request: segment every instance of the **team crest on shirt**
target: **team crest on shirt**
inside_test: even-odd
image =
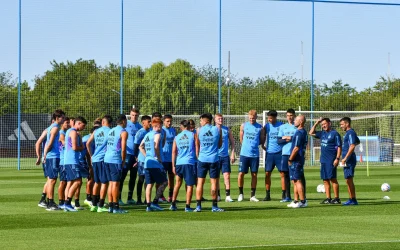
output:
[[[328,139],[331,139],[331,135],[330,136],[329,134]]]

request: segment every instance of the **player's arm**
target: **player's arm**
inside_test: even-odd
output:
[[[161,142],[160,138],[161,140],[160,134],[156,134],[154,137],[154,143],[155,151],[157,158],[158,161],[161,162],[161,153],[162,147]],[[165,139],[165,136],[164,137]]]
[[[94,132],[93,132],[88,139],[86,143],[88,145],[87,147],[87,151],[90,157],[92,157],[94,153],[95,152],[91,152],[91,146],[90,146],[93,142],[94,144]]]
[[[316,132],[316,127],[321,123],[322,119],[322,117],[318,119],[313,126],[309,132],[309,135],[315,137],[316,137],[317,131]]]
[[[356,145],[356,142],[354,136],[355,135],[349,134],[349,142],[350,144],[349,149],[347,153],[343,159],[342,157],[342,165],[344,166],[346,163],[348,159],[353,153],[355,149]]]
[[[42,133],[40,137],[38,139],[35,145],[35,150],[37,158],[36,165],[40,165],[41,161],[41,144],[46,137],[47,135],[47,129],[45,129]]]
[[[51,149],[55,140],[56,135],[59,133],[59,128],[57,127],[53,127],[50,132],[50,135],[49,142],[48,142],[46,147],[45,147],[43,159],[43,163],[45,163],[47,154],[47,153],[52,150]]]
[[[146,153],[144,140],[142,140],[139,147],[140,152],[146,157]]]
[[[218,128],[219,138],[218,144],[218,148],[221,148],[223,143],[222,136],[222,128]]]
[[[177,149],[176,141],[174,139],[172,149],[172,170],[175,175],[176,173],[175,169],[176,167],[176,158],[178,150]]]
[[[200,142],[198,137],[198,133],[194,134],[195,139],[196,153],[196,157],[199,158],[200,146]],[[199,130],[200,132],[200,129]]]
[[[262,148],[266,151],[266,146],[265,146],[267,135],[266,126],[265,126],[261,129],[260,134],[259,141]]]
[[[165,129],[164,131],[162,128],[161,133],[163,133],[164,137],[163,135],[162,148],[163,148],[166,142],[166,134]]]
[[[301,141],[299,137],[300,136],[295,134],[295,139],[294,137],[295,145],[289,157],[288,162],[290,166],[292,164],[290,163],[294,160],[298,153],[300,149],[301,145]]]
[[[240,128],[240,134],[239,138],[241,145],[243,143],[244,129],[244,124],[242,124]]]
[[[122,163],[122,167],[123,169],[125,165],[126,155],[126,151],[128,135],[128,132],[124,131],[123,131],[120,136],[121,140],[121,153]]]
[[[72,130],[69,132],[70,138],[71,136],[72,149],[75,151],[80,151],[84,150],[84,146],[83,145],[80,137],[76,131]],[[80,142],[80,147],[79,145]]]
[[[335,142],[337,149],[336,159],[335,160],[333,164],[335,168],[336,167],[338,166],[342,151],[342,147],[341,138],[339,134],[337,133],[335,137]]]
[[[228,136],[229,142],[231,146],[231,154],[230,159],[232,165],[234,163],[236,159],[235,158],[235,141],[231,130],[229,128],[228,130]]]
[[[284,136],[284,133],[282,129],[280,129],[278,135],[278,141],[277,139],[278,144],[282,144],[283,145],[291,141],[291,137],[289,136]]]

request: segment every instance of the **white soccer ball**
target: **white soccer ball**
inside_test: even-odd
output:
[[[320,193],[325,193],[325,188],[323,184],[319,184],[317,187],[317,192]]]
[[[383,183],[381,186],[381,190],[384,192],[389,192],[390,190],[390,185],[387,183]]]

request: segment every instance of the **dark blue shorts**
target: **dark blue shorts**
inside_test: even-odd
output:
[[[47,178],[45,167],[45,164],[42,163],[42,166],[44,177]]]
[[[247,174],[250,168],[251,173],[258,173],[259,165],[259,157],[252,157],[240,156],[239,168],[239,172],[241,172]]]
[[[197,169],[198,163],[198,162],[197,160],[194,164],[195,170],[195,174],[194,172],[195,175],[196,181],[197,183],[197,173],[198,169],[197,171],[198,167]]]
[[[219,163],[220,171],[223,173],[231,173],[230,157],[228,156],[224,157],[219,157]]]
[[[185,164],[187,165],[177,165],[175,171],[176,171],[176,175],[184,179],[187,186],[192,186],[196,184],[196,167],[193,165]]]
[[[333,166],[333,163],[330,164],[326,163],[321,163],[321,165],[320,176],[322,180],[336,179],[337,177],[337,168]]]
[[[98,183],[102,183],[104,184],[108,183],[108,179],[105,170],[104,162],[94,162],[92,163],[93,169],[94,179],[95,183],[100,184]]]
[[[106,170],[107,178],[110,181],[114,182],[118,182],[121,180],[122,172],[122,164],[106,163],[105,161],[104,165]]]
[[[167,178],[166,173],[164,169],[156,168],[148,168],[146,169],[145,170],[145,180],[146,184],[152,184],[156,183],[157,184],[161,184],[168,181]]]
[[[265,168],[265,172],[272,172],[276,166],[280,172],[282,171],[281,169],[282,153],[280,152],[276,152],[278,153],[267,153],[266,156]]]
[[[162,166],[163,164],[164,169],[168,174],[172,174],[173,173],[172,168],[172,162],[162,162]]]
[[[60,181],[67,181],[67,175],[66,170],[64,165],[60,165],[59,176]]]
[[[206,178],[207,174],[207,172],[209,172],[210,178],[216,179],[219,178],[220,171],[219,170],[219,165],[218,161],[213,163],[210,163],[198,161],[197,170],[197,177],[200,178]]]
[[[60,170],[59,166],[60,160],[59,158],[49,158],[51,159],[46,159],[45,166],[45,175],[50,179],[57,179]]]
[[[81,178],[82,177],[79,169],[79,164],[66,164],[68,165],[64,165],[66,173],[67,180],[68,182],[76,180]]]
[[[282,155],[281,158],[281,164],[280,168],[281,167],[279,171],[281,172],[285,172],[289,171],[288,161],[290,156],[288,155]]]
[[[138,168],[138,175],[143,175],[141,176],[145,175],[144,164],[144,162],[138,162],[137,166]]]
[[[136,163],[136,158],[132,155],[128,154],[126,157],[124,168],[122,169],[123,173],[126,173],[132,169],[134,164]]]
[[[79,170],[81,174],[81,177],[84,178],[89,178],[90,174],[89,176],[89,169],[88,165],[84,164],[81,163],[79,166]]]
[[[291,181],[292,180],[301,180],[304,174],[304,168],[303,164],[302,164],[298,162],[292,162],[292,164],[289,169],[289,173]]]
[[[346,167],[343,168],[344,174],[344,178],[347,179],[353,178],[354,176],[356,164],[356,161],[349,161],[347,162],[346,163]]]

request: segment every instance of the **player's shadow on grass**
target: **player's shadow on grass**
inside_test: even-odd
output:
[[[287,207],[250,207],[246,206],[244,207],[230,207],[225,209],[225,211],[229,212],[230,211],[257,211],[274,210],[287,209]]]
[[[369,205],[367,206],[374,205],[385,205],[400,204],[400,201],[382,201],[380,202],[362,202],[360,203],[359,201],[359,205],[363,206],[364,205]]]

